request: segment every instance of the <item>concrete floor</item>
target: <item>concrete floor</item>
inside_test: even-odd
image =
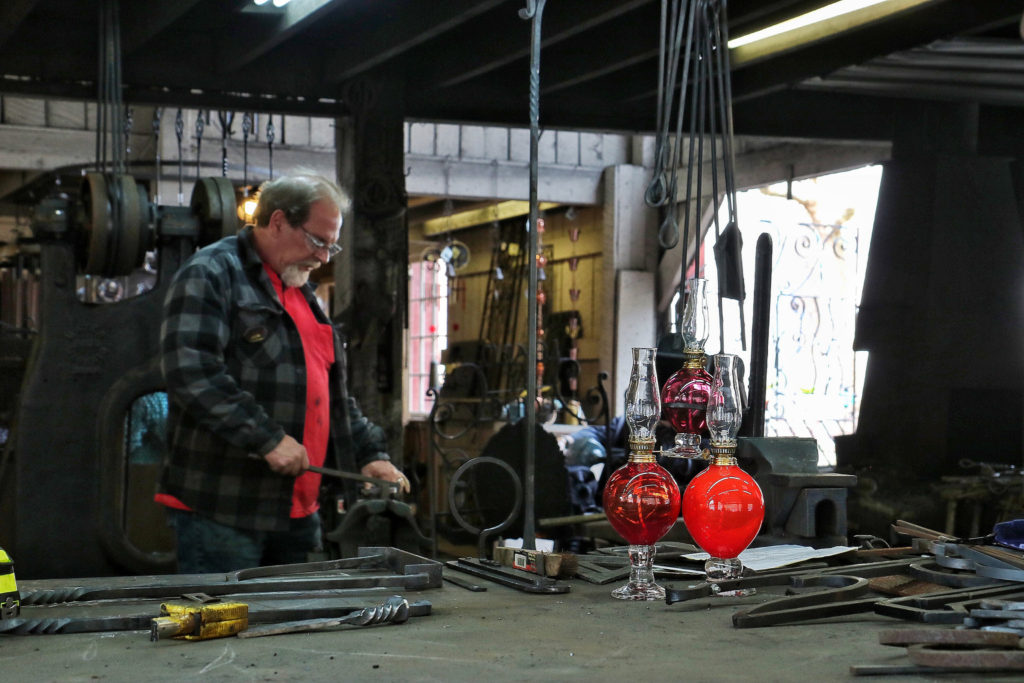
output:
[[[729,619],[736,609],[780,595],[766,589],[754,597],[703,599],[672,605],[661,602],[625,602],[611,598],[608,592],[618,584],[596,585],[572,579],[570,593],[534,596],[458,573],[458,577],[487,587],[487,592],[472,592],[445,582],[442,588],[404,593],[411,600],[430,600],[433,614],[401,624],[245,639],[231,638],[192,642],[177,640],[150,642],[148,631],[54,635],[0,635],[0,681],[177,681],[190,679],[274,681],[367,680],[395,681],[540,680],[649,681],[783,681],[848,679],[851,664],[909,663],[902,649],[878,645],[878,631],[909,624],[870,614],[812,623],[736,630]],[[22,616],[59,616],[61,610],[71,614],[157,613],[159,602],[25,608]],[[23,591],[34,587],[76,585],[72,580],[18,582]],[[365,601],[376,601],[394,590],[366,591]],[[934,680],[978,680],[978,675],[945,676]],[[887,680],[929,680],[919,676],[888,676]],[[1013,675],[986,676],[988,680],[1020,680]]]

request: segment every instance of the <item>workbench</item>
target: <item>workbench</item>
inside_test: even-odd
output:
[[[150,640],[148,631],[54,635],[0,635],[0,679],[14,681],[266,680],[504,681],[539,680],[648,681],[788,681],[848,679],[851,664],[907,663],[903,649],[878,645],[879,631],[910,624],[869,613],[814,622],[737,630],[731,623],[732,612],[782,595],[782,589],[769,588],[747,598],[707,598],[671,605],[660,602],[626,602],[609,597],[616,584],[597,585],[569,579],[570,593],[547,595],[529,594],[463,575],[457,576],[487,587],[486,592],[473,592],[446,582],[439,588],[405,592],[408,600],[430,600],[433,614],[398,624],[242,639],[233,637],[204,641]],[[73,579],[19,582],[22,591],[75,584]],[[94,610],[99,603],[33,609]],[[986,680],[1020,680],[1012,674],[986,676]],[[885,680],[921,680],[914,677],[888,676]],[[664,583],[684,588],[686,580]],[[390,593],[376,591],[379,600]]]

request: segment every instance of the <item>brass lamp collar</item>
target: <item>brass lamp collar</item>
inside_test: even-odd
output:
[[[654,439],[638,439],[630,437],[628,441],[630,451],[629,460],[633,462],[656,462],[656,457],[653,451],[656,443]]]
[[[736,465],[737,461],[735,453],[738,444],[734,441],[712,442],[710,445],[711,459],[715,465]]]
[[[683,367],[689,369],[704,368],[706,364],[706,357],[705,352],[701,349],[691,350],[693,349],[684,349],[683,356]]]

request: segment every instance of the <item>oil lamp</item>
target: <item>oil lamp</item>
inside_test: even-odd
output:
[[[701,450],[701,438],[708,436],[706,421],[706,411],[712,378],[705,368],[705,355],[704,348],[709,332],[706,292],[707,281],[701,277],[687,280],[687,295],[680,327],[684,346],[684,358],[682,367],[667,380],[662,390],[662,399],[665,419],[671,423],[676,432],[675,448],[668,453],[677,457],[699,457]]]
[[[730,354],[714,355],[715,369],[707,411],[707,421],[710,432],[710,447],[711,465],[691,480],[683,495],[682,513],[687,529],[699,546],[712,557],[704,564],[708,581],[717,589],[717,582],[741,577],[743,565],[737,556],[756,538],[764,517],[764,501],[762,491],[752,477],[738,466],[736,458],[736,434],[741,422],[742,412],[736,368],[737,356]],[[714,591],[721,595],[750,595],[755,589],[742,589],[734,591]]]
[[[656,425],[660,417],[661,407],[655,364],[656,348],[632,348],[633,360],[630,380],[625,397],[626,404],[625,415],[630,434],[628,461],[609,476],[603,492],[603,506],[610,524],[629,543],[630,577],[628,583],[612,591],[613,597],[629,600],[662,600],[666,591],[654,581],[653,566],[655,543],[667,533],[679,517],[680,495],[679,488],[670,473],[658,464],[654,453]]]

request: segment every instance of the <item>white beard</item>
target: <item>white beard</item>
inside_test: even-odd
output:
[[[300,263],[286,266],[283,270],[280,276],[282,283],[288,287],[299,287],[307,283],[311,272],[304,269],[305,264]]]

